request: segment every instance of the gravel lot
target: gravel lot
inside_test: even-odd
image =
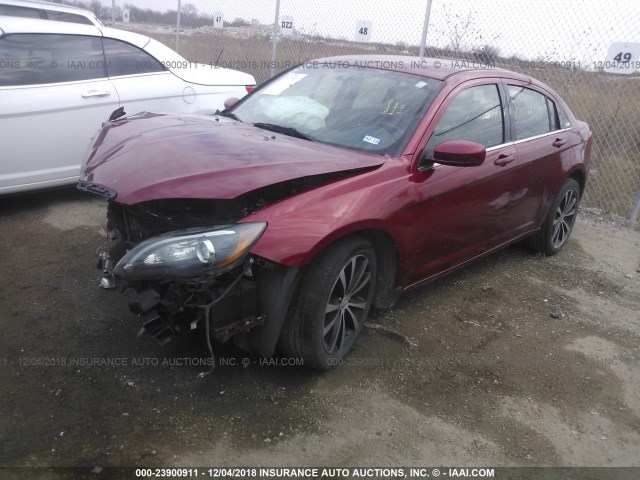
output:
[[[104,201],[68,189],[0,200],[1,285],[0,294],[0,466],[146,466],[237,465],[406,466],[410,465],[493,466],[640,466],[640,234],[597,219],[580,219],[568,247],[558,257],[544,258],[515,246],[404,296],[393,310],[375,312],[356,349],[341,368],[321,374],[297,366],[266,364],[228,345],[217,345],[218,367],[212,376],[196,378],[208,356],[202,334],[163,349],[147,338],[136,338],[139,325],[119,293],[97,288],[96,254],[103,241]]]

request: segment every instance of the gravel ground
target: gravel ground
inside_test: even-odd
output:
[[[331,466],[401,465],[500,466],[640,466],[640,233],[596,219],[581,218],[566,249],[557,257],[543,258],[515,245],[452,275],[406,294],[393,310],[374,312],[369,326],[344,366],[323,374],[290,365],[282,358],[266,363],[225,344],[216,346],[218,367],[212,376],[196,378],[208,356],[202,334],[162,348],[145,338],[136,338],[139,325],[119,293],[97,288],[96,253],[103,241],[104,201],[68,189],[0,200],[0,229],[2,286],[0,290],[0,466],[188,466],[192,465]]]

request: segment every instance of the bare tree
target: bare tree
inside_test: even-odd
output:
[[[494,64],[497,59],[499,54],[499,50],[497,47],[487,44],[486,44],[481,47],[475,48],[472,52],[474,59],[482,63],[487,64]]]
[[[181,13],[186,16],[192,17],[196,17],[198,13],[197,7],[194,6],[196,5],[190,4],[184,4],[181,9]]]
[[[443,5],[446,34],[449,39],[449,47],[454,50],[456,57],[462,49],[471,50],[475,47],[475,40],[480,37],[480,33],[475,26],[474,19],[474,12],[472,8],[465,14],[462,12],[453,12],[447,4]]]
[[[102,3],[98,0],[94,0],[90,3],[89,8],[98,18],[102,18],[107,16],[106,8],[103,7]]]

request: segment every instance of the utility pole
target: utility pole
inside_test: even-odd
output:
[[[111,17],[112,25],[115,24],[115,9],[116,5],[115,4],[115,0],[112,0],[112,6]]]
[[[178,0],[177,18],[176,35],[176,46],[175,50],[179,53],[180,28],[181,14],[181,0]]]
[[[271,64],[270,75],[272,78],[275,74],[276,54],[277,36],[278,38],[279,22],[280,0],[276,0],[276,9],[272,37],[272,49]]]
[[[431,10],[432,0],[427,0],[427,3],[423,28],[422,37],[419,54],[420,58],[423,58],[425,49],[428,29],[430,17]]]

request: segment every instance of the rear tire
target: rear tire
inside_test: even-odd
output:
[[[342,358],[350,351],[361,332],[372,303],[377,272],[377,264],[374,249],[369,241],[361,237],[350,237],[331,246],[312,263],[305,275],[296,297],[292,303],[280,337],[279,348],[290,357],[302,358],[305,366],[320,370],[327,370],[339,365]]]
[[[580,194],[580,187],[576,180],[572,178],[567,178],[563,183],[554,200],[540,230],[533,236],[526,240],[526,245],[535,251],[543,253],[547,256],[552,256],[561,251],[568,241],[577,217]]]

